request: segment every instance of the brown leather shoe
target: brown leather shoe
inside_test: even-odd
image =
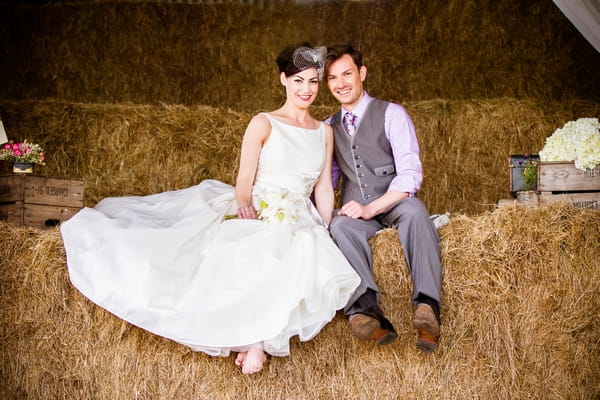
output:
[[[349,323],[352,331],[356,337],[362,340],[373,340],[380,345],[385,345],[393,342],[398,336],[391,326],[389,327],[383,327],[378,319],[372,316],[360,313],[356,313],[349,317]]]
[[[436,349],[440,333],[440,324],[432,308],[428,304],[420,303],[415,309],[413,316],[413,326],[417,329],[418,337],[416,346],[418,350],[425,352],[432,352]]]

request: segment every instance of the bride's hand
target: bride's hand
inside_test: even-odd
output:
[[[238,208],[237,213],[238,218],[243,219],[256,219],[258,215],[254,207],[252,206],[246,206]]]

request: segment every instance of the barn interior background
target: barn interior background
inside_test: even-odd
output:
[[[291,1],[264,0],[214,1],[77,1],[0,1],[0,78],[3,98],[55,98],[77,102],[201,104],[251,111],[274,108],[283,98],[276,76],[275,56],[287,44],[307,40],[316,46],[350,40],[363,50],[369,71],[366,88],[375,95],[397,101],[510,97],[548,100],[581,99],[600,100],[600,55],[551,0],[513,1],[507,0],[357,1],[323,1],[297,5]],[[333,104],[332,98],[323,90],[317,104]]]
[[[106,196],[147,194],[186,187],[209,177],[233,184],[241,136],[252,113],[277,107],[284,99],[273,60],[284,45],[307,40],[315,45],[352,41],[363,50],[368,68],[367,88],[372,95],[403,103],[415,121],[426,175],[420,196],[433,213],[452,212],[451,223],[440,229],[444,270],[442,339],[435,354],[416,353],[409,309],[410,282],[401,247],[393,234],[386,230],[373,239],[375,267],[386,314],[396,323],[400,340],[384,348],[358,341],[350,334],[343,316],[336,317],[314,340],[303,344],[293,340],[291,357],[270,359],[261,375],[245,377],[233,365],[233,360],[209,357],[129,325],[86,300],[69,283],[60,233],[56,228],[39,230],[0,223],[0,398],[15,399],[365,399],[597,399],[600,395],[600,228],[600,212],[561,205],[540,209],[512,207],[494,210],[496,201],[509,195],[508,155],[539,152],[549,134],[569,120],[600,115],[600,55],[551,0],[303,1],[0,0],[0,115],[10,139],[39,142],[47,151],[47,165],[39,169],[43,175],[84,179],[86,205],[91,206]],[[313,112],[321,119],[331,114],[338,106],[323,86]]]

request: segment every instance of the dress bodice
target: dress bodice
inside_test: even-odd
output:
[[[271,132],[269,137],[261,150],[258,169],[255,181],[255,188],[277,188],[286,189],[293,193],[306,197],[311,193],[324,165],[326,157],[326,141],[323,122],[317,129],[309,129],[297,127],[280,121],[265,113],[271,124]]]

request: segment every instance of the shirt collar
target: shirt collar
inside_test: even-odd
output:
[[[370,102],[373,98],[365,91],[363,92],[363,96],[362,98],[355,108],[351,111],[350,112],[357,117],[358,120],[360,120],[364,114]],[[342,108],[342,118],[348,111],[344,109],[343,105]]]

